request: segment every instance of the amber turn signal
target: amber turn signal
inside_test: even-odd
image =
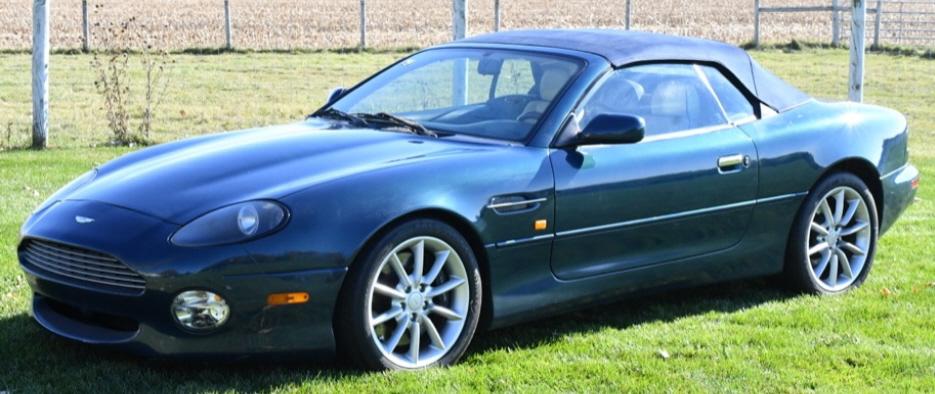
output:
[[[536,231],[540,231],[548,229],[547,228],[547,220],[541,219],[543,220],[536,220],[534,223],[534,228]]]
[[[299,304],[308,302],[310,295],[306,292],[292,292],[288,293],[278,293],[270,294],[267,298],[267,304],[272,306],[273,305],[280,305]]]

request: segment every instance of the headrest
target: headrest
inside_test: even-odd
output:
[[[561,64],[544,66],[538,85],[539,94],[541,99],[546,100],[550,100],[554,99],[561,89],[567,83],[573,72],[573,66]]]
[[[654,91],[651,103],[651,111],[653,115],[668,116],[686,116],[689,109],[698,102],[697,92],[691,86],[671,80],[660,83]]]

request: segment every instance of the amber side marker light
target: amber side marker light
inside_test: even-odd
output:
[[[536,220],[534,223],[534,229],[537,231],[541,231],[547,229],[548,223],[547,225],[547,220],[541,219],[543,220]]]
[[[288,293],[278,293],[270,294],[267,298],[267,304],[272,306],[275,305],[281,305],[300,304],[308,302],[310,297],[307,292],[292,292]]]

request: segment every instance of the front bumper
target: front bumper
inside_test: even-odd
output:
[[[113,256],[146,279],[145,289],[139,294],[123,294],[81,284],[24,262],[22,254],[19,259],[33,293],[32,315],[38,323],[55,334],[86,343],[111,346],[150,356],[226,356],[262,353],[308,353],[320,357],[333,355],[335,346],[332,328],[332,315],[340,285],[346,270],[342,268],[319,268],[297,271],[295,259],[309,256],[300,253],[287,264],[265,263],[274,256],[254,256],[239,245],[204,248],[182,248],[171,245],[167,240],[178,226],[140,213],[98,202],[80,201],[64,201],[56,204],[31,218],[23,228],[23,239],[40,239],[97,251]],[[223,326],[209,333],[191,333],[178,325],[170,313],[171,302],[179,292],[192,289],[206,289],[225,297],[232,313]],[[271,306],[266,305],[266,298],[270,293],[308,291],[311,300],[306,304]],[[94,216],[94,223],[77,224],[75,215]],[[288,253],[279,259],[291,260]]]

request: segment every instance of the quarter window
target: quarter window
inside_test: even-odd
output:
[[[628,114],[642,117],[646,124],[645,136],[661,135],[672,132],[722,125],[727,123],[719,104],[691,64],[649,64],[620,69],[602,81],[598,87],[593,90],[577,114],[578,124],[581,129],[598,114]]]
[[[719,99],[729,119],[733,122],[738,122],[755,117],[754,107],[747,98],[731,81],[726,78],[722,72],[715,68],[710,66],[700,66],[715,93]]]

